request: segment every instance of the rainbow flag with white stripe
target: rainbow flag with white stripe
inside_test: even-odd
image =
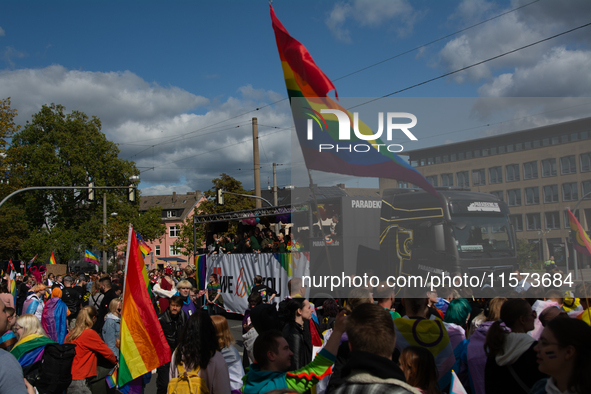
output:
[[[171,357],[171,352],[154,309],[152,305],[148,291],[149,280],[137,236],[130,225],[128,239],[127,256],[121,322],[120,341],[120,355],[118,375],[118,386],[122,386],[136,378],[170,361]]]

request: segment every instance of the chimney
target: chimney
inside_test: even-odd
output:
[[[339,183],[341,184],[337,184],[336,186],[342,189],[345,189],[346,188],[344,183]]]

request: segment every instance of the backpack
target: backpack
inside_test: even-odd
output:
[[[73,360],[76,354],[75,348],[75,344],[61,344],[47,344],[39,366],[32,373],[26,376],[27,380],[37,389],[40,394],[56,394],[61,393],[67,389],[71,383],[72,379],[71,371]]]
[[[71,316],[76,317],[81,301],[81,297],[79,292],[71,287],[65,287],[62,291],[62,299],[70,311],[71,312]]]
[[[182,364],[178,366],[179,376],[176,378],[170,379],[167,390],[167,394],[205,394],[209,392],[204,380],[199,377],[198,374],[200,367],[189,372],[186,372]]]

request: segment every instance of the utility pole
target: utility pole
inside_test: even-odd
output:
[[[258,128],[257,117],[252,118],[253,140],[254,169],[254,180],[255,196],[261,197],[260,171],[259,155],[258,136]],[[262,208],[262,204],[260,200],[256,198],[255,203],[255,208]]]
[[[273,162],[273,202],[274,206],[278,206],[278,199],[277,180],[277,175],[276,170],[277,164]],[[275,228],[275,233],[278,234],[280,229],[281,224],[280,223],[276,223]]]
[[[103,193],[103,244],[105,248],[103,252],[103,270],[106,274],[108,268],[107,263],[107,253],[106,249],[107,241],[106,239],[107,235],[107,197],[106,193],[107,192]]]

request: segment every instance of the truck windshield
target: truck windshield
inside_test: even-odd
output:
[[[452,225],[456,246],[459,252],[464,253],[476,254],[487,253],[491,255],[506,255],[513,254],[514,246],[511,239],[510,227],[506,216],[498,216],[452,215]]]

